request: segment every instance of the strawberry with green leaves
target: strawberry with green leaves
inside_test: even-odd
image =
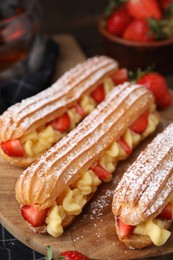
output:
[[[84,255],[79,252],[71,250],[69,251],[67,251],[62,253],[58,256],[57,260],[89,260],[89,259],[88,257]]]
[[[69,251],[62,252],[56,259],[57,260],[91,260],[86,256],[77,251],[73,250],[69,250]],[[47,248],[47,256],[45,260],[52,260],[52,249],[49,245]]]
[[[167,83],[165,79],[160,73],[154,72],[150,72],[141,76],[137,81],[138,84],[142,84],[143,85],[152,92],[155,98],[155,100],[156,104],[159,109],[164,109],[168,108],[171,104],[172,103],[172,99]]]
[[[112,34],[130,41],[142,42],[159,41],[173,37],[173,0],[110,0],[109,4],[106,8],[103,16],[102,25]]]

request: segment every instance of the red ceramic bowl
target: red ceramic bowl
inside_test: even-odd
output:
[[[98,29],[103,39],[104,46],[105,48],[105,52],[108,56],[112,57],[118,61],[121,67],[125,67],[130,70],[135,71],[139,68],[145,69],[149,66],[154,65],[154,69],[159,72],[164,73],[168,73],[173,72],[173,39],[169,39],[161,41],[144,43],[138,42],[134,42],[122,39],[111,34],[102,26],[100,20],[98,23]]]

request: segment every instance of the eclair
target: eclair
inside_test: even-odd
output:
[[[152,245],[161,246],[166,243],[171,234],[168,230],[172,222],[173,216],[173,140],[172,136],[173,130],[173,123],[171,123],[162,133],[158,134],[148,146],[140,154],[136,160],[128,169],[124,174],[117,187],[114,194],[112,206],[112,209],[115,216],[115,220],[116,232],[120,240],[130,249],[140,249]]]
[[[75,216],[81,213],[84,206],[93,196],[101,182],[106,182],[111,180],[117,164],[121,160],[126,159],[132,151],[141,141],[155,130],[160,118],[158,113],[155,108],[154,99],[152,94],[143,86],[127,83],[118,86],[111,91],[103,102],[98,105],[96,109],[92,112],[75,128],[39,158],[23,172],[17,181],[15,190],[16,194],[16,198],[21,205],[21,211],[22,215],[32,229],[38,232],[47,232],[52,236],[56,237],[62,234],[65,227],[69,226]]]
[[[91,58],[76,66],[67,72],[50,87],[34,96],[26,99],[12,106],[0,116],[0,150],[3,158],[10,162],[12,164],[21,167],[27,167],[38,157],[52,146],[71,130],[88,114],[100,103],[116,84],[118,74],[118,63],[114,60],[105,56],[100,56]]]

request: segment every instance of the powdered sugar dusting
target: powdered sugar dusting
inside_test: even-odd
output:
[[[166,199],[172,191],[173,183],[173,171],[172,173],[173,165],[172,157],[173,155],[173,140],[172,136],[173,130],[173,123],[172,123],[148,145],[146,149],[142,152],[140,154],[136,160],[129,168],[122,178],[115,191],[113,203],[113,210],[116,215],[120,210],[123,210],[123,215],[129,214],[133,214],[134,222],[137,221],[137,216],[141,219],[148,217],[156,212],[160,207],[164,205]],[[124,208],[121,209],[122,204]]]
[[[64,184],[69,185],[74,181],[78,172],[88,169],[96,159],[115,139],[120,137],[125,130],[132,122],[135,116],[131,114],[132,110],[137,116],[142,108],[143,110],[144,103],[141,101],[144,99],[148,100],[148,107],[153,98],[146,88],[126,83],[113,89],[104,102],[103,102],[71,132],[57,143],[57,144],[48,151],[35,163],[28,168],[21,176],[25,181],[25,184],[30,186],[30,195],[32,201],[32,193],[34,190],[34,184],[37,183],[36,179],[41,179],[46,182],[46,186],[50,194],[50,189],[57,189],[57,187],[50,187],[46,176],[48,175],[57,180],[61,176],[61,180]],[[64,186],[58,187],[58,191],[53,193],[56,197]],[[31,176],[35,177],[35,182],[31,181]],[[25,175],[30,176],[26,181],[25,179]],[[135,106],[136,102],[140,103],[137,107]],[[40,203],[35,201],[34,201],[34,203]],[[32,186],[29,185],[30,181]],[[125,120],[127,116],[128,120]],[[25,193],[23,196],[27,196]]]
[[[41,165],[45,160],[45,159],[54,154],[54,158],[47,160],[46,164],[48,168],[58,160],[63,157],[66,156],[66,163],[62,162],[59,168],[63,169],[67,166],[68,162],[70,163],[74,158],[79,156],[82,152],[88,149],[93,145],[99,141],[101,135],[102,137],[118,120],[124,113],[127,108],[116,110],[123,101],[128,104],[129,108],[132,104],[132,102],[135,102],[142,93],[147,91],[143,88],[140,89],[135,86],[129,87],[129,83],[125,83],[119,88],[115,88],[107,98],[107,99],[98,106],[87,118],[65,137],[61,140],[53,147],[43,156],[42,156],[40,160]],[[112,116],[110,121],[109,117],[112,111],[116,111],[116,117]],[[103,149],[101,143],[97,143],[97,149],[99,150]],[[137,89],[137,90],[133,96],[137,97],[132,99],[130,94]],[[81,146],[77,148],[77,143],[81,142],[82,140]],[[93,137],[85,139],[89,134]],[[124,126],[120,124],[120,129],[117,129],[117,131],[121,129]],[[93,157],[93,153],[89,153],[91,158]],[[85,157],[87,162],[90,157]],[[131,100],[128,102],[128,98]],[[79,169],[80,167],[83,165],[79,165]],[[107,138],[110,139],[109,135]],[[101,126],[98,128],[99,124]],[[68,158],[66,155],[68,154]],[[123,93],[120,95],[118,94]],[[71,153],[68,152],[72,151]]]
[[[106,190],[104,194],[103,194],[98,198],[97,199],[97,200],[92,201],[90,207],[91,205],[91,210],[90,219],[91,221],[102,217],[104,213],[105,208],[108,206],[110,206],[110,197],[111,199],[113,195],[113,191],[109,190]]]
[[[117,69],[118,65],[117,62],[110,58],[103,56],[99,56],[97,57],[91,58],[84,62],[78,65],[66,73],[55,83],[47,89],[32,97],[26,99],[21,102],[14,105],[9,108],[5,113],[0,116],[0,121],[2,121],[1,132],[1,139],[3,140],[4,136],[9,136],[5,139],[10,139],[10,134],[12,137],[13,131],[17,136],[14,138],[18,138],[20,134],[27,129],[36,122],[41,119],[44,121],[45,116],[49,115],[56,110],[58,114],[59,109],[63,107],[68,106],[73,102],[80,98],[83,93],[97,83],[97,81],[110,71]],[[15,131],[17,127],[22,131]],[[8,132],[9,125],[10,121],[10,129]]]

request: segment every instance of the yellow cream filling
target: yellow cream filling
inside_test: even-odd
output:
[[[56,205],[51,208],[48,213],[46,220],[47,228],[47,232],[52,236],[56,237],[62,234],[63,230],[62,223],[64,219],[71,215],[76,215],[80,214],[84,206],[87,202],[87,196],[88,196],[96,191],[98,186],[101,184],[101,181],[94,172],[93,170],[89,170],[82,174],[82,175],[74,184],[67,188],[65,193],[60,200],[57,199],[59,205]],[[114,171],[119,160],[125,159],[128,156],[124,150],[118,142],[114,142],[105,152],[98,162],[100,166],[101,166],[108,171],[112,173]],[[132,148],[136,146],[141,139],[143,135],[136,134],[131,129],[127,129],[122,137],[127,144]],[[151,119],[145,132],[149,134],[151,128],[155,128],[158,122],[153,115]]]
[[[75,185],[76,186],[74,189],[70,189],[70,187],[67,187],[67,190],[65,195],[63,199],[62,200],[62,204],[53,206],[49,211],[46,219],[47,227],[47,232],[54,237],[56,237],[62,234],[63,232],[62,222],[65,217],[67,217],[71,215],[76,215],[80,214],[84,205],[86,204],[87,200],[87,195],[88,195],[96,191],[97,187],[97,186],[101,184],[101,182],[99,179],[92,170],[88,170],[82,175]]]
[[[118,142],[114,141],[112,144],[105,152],[103,156],[99,159],[99,165],[100,165],[108,171],[112,173],[115,169],[118,162],[119,161],[124,159],[128,156],[125,151]],[[128,144],[128,146],[132,149],[137,146],[140,141],[141,140],[145,137],[151,134],[151,128],[153,133],[159,121],[159,119],[157,115],[156,116],[155,111],[151,111],[148,117],[148,125],[146,129],[141,135],[134,132],[129,128],[126,130],[122,137],[124,141]]]
[[[161,246],[166,243],[171,234],[172,233],[168,230],[164,228],[166,224],[166,221],[164,220],[158,219],[156,218],[152,220],[149,220],[136,226],[134,230],[133,231],[134,234],[144,235],[148,235],[153,243],[157,246]],[[171,207],[172,217],[173,215],[173,194],[171,194],[167,200],[167,202]]]
[[[171,232],[165,229],[164,230],[164,225],[165,221],[164,220],[154,219],[155,220],[150,220],[146,222],[140,224],[136,226],[133,232],[135,234],[144,235],[148,235],[153,243],[157,246],[161,246],[166,243],[171,234]]]
[[[50,125],[46,126],[46,125],[42,127],[20,138],[21,143],[24,148],[25,152],[27,156],[32,157],[36,156],[44,152],[57,142],[64,136],[66,132],[62,133],[58,131],[54,130],[54,128]],[[95,101],[89,96],[87,95],[82,96],[82,97],[80,101],[80,105],[82,108],[86,113],[87,114],[93,111],[97,105]],[[70,108],[67,112],[70,118],[70,126],[68,130],[70,130],[74,129],[76,125],[80,122],[82,117],[77,113],[75,108]],[[104,86],[105,96],[113,89],[114,85],[113,80],[112,82],[111,78],[108,78],[104,80]]]

